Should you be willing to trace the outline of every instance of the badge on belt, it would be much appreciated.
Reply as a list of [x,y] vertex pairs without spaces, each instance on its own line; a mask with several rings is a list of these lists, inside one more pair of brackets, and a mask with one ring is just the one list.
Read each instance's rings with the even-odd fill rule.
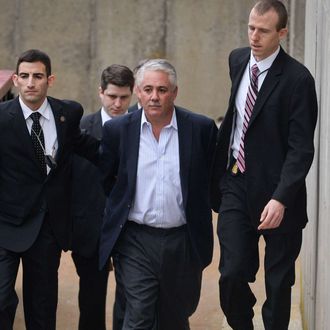
[[237,162],[235,162],[231,169],[232,176],[233,175],[235,176],[238,175],[239,171],[238,167]]

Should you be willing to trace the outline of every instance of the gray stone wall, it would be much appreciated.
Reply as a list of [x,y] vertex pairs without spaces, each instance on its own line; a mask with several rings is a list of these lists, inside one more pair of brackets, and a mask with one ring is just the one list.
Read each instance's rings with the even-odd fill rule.
[[330,66],[328,61],[330,53],[330,0],[307,0],[306,11],[306,39],[305,56],[306,64],[315,77],[319,104],[319,112],[318,125],[315,138],[316,153],[313,166],[308,179],[308,186],[309,214],[310,222],[305,231],[302,262],[302,269],[303,317],[305,329],[314,330],[329,330],[330,318],[329,308],[330,304],[330,287],[329,283],[330,273],[330,246],[329,242],[330,226],[329,218],[330,210],[330,202],[329,198],[330,186],[329,168],[330,164],[330,135],[329,131],[330,121],[329,107],[330,103],[329,85],[330,79]]
[[133,68],[140,59],[151,57],[166,57],[177,67],[179,79],[179,95],[176,103],[198,112],[204,113],[214,118],[225,112],[229,91],[227,60],[230,50],[237,47],[247,45],[246,30],[247,16],[254,1],[210,0],[205,1],[193,0],[111,0],[68,0],[64,1],[42,0],[0,0],[0,68],[13,68],[18,55],[23,51],[30,48],[39,48],[47,52],[52,58],[53,70],[57,77],[55,85],[49,93],[55,97],[76,99],[83,104],[87,112],[95,111],[99,105],[97,91],[100,73],[104,67],[114,63],[121,63]]
[[[30,48],[39,48],[50,54],[53,64],[53,70],[57,77],[55,85],[49,93],[55,97],[75,99],[83,104],[87,112],[96,111],[99,105],[97,90],[102,69],[111,64],[118,63],[126,65],[132,68],[143,58],[156,57],[167,57],[177,68],[179,80],[179,92],[177,103],[198,112],[203,113],[215,118],[226,111],[230,83],[228,76],[227,59],[230,51],[234,48],[247,45],[247,24],[249,12],[255,1],[209,0],[205,1],[195,0],[70,0],[63,1],[44,0],[0,0],[0,68],[13,68],[18,55],[23,51]],[[303,30],[295,27],[294,40],[298,37],[303,40]],[[286,1],[288,8],[297,1]],[[289,38],[284,44],[287,49],[291,42]],[[303,8],[303,0],[298,7]],[[302,54],[299,49],[298,58]]]

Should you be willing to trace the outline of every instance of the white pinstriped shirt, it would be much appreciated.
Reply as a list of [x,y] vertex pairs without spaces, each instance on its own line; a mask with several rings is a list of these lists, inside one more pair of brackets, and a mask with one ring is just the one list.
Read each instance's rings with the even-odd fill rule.
[[128,219],[137,223],[160,228],[169,228],[181,226],[186,223],[186,219],[183,204],[180,177],[178,130],[175,109],[170,123],[161,130],[158,143],[153,134],[151,123],[147,121],[144,111],[142,112],[139,151],[135,197],[134,202],[129,214]]
[[250,60],[246,67],[245,71],[242,77],[239,88],[236,95],[235,104],[237,110],[236,125],[232,146],[233,154],[234,158],[237,159],[240,146],[241,139],[244,119],[246,98],[247,97],[248,87],[250,84],[250,75],[249,70],[254,64],[258,65],[259,72],[258,81],[258,90],[260,91],[262,85],[267,74],[269,69],[280,51],[280,47],[278,47],[276,51],[268,57],[258,62],[255,59],[251,50]]

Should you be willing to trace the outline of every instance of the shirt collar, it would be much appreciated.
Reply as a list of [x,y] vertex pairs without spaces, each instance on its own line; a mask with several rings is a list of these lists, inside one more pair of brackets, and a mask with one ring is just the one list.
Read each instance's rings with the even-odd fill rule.
[[110,117],[109,114],[105,111],[104,107],[102,107],[101,112],[102,125],[104,125],[105,122],[112,119],[111,115]]
[[42,104],[39,109],[33,111],[24,103],[20,97],[19,98],[19,102],[22,109],[25,120],[33,113],[38,112],[45,118],[48,120],[50,119],[50,112],[49,114],[50,109],[49,104],[47,99],[46,97],[44,101]]
[[277,50],[272,54],[266,58],[258,62],[255,59],[252,53],[252,49],[251,51],[250,60],[250,67],[251,69],[254,64],[257,64],[258,68],[261,73],[270,68],[278,54],[279,54],[280,48],[280,46],[278,46]]
[[[177,124],[176,111],[174,107],[171,120],[169,124],[165,126],[165,128],[169,128],[172,127],[176,130],[178,129]],[[141,123],[141,128],[142,130],[143,126],[151,126],[151,125],[150,121],[149,123],[145,115],[144,108],[142,112]]]
[[[103,126],[105,122],[109,120],[113,119],[106,111],[103,106],[101,109],[101,114],[102,124]],[[123,115],[127,114],[127,111],[123,114]]]

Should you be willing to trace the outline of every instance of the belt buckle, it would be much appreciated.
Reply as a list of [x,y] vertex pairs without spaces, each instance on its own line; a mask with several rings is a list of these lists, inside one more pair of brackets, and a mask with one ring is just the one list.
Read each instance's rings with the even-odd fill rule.
[[232,167],[231,169],[231,173],[233,176],[237,176],[239,174],[239,170],[238,167],[237,162],[235,162]]

